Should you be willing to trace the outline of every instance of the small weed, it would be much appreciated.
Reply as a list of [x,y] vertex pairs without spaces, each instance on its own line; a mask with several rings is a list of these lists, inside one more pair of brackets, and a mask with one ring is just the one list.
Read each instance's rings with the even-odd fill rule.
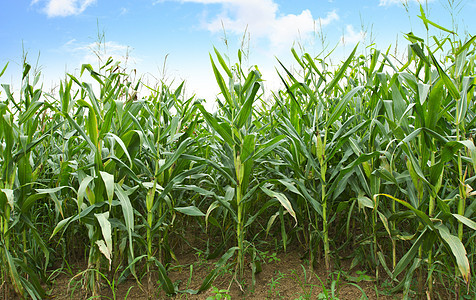
[[321,284],[322,290],[322,292],[318,295],[317,299],[323,300],[326,299],[338,300],[338,293],[341,273],[339,272],[337,273],[337,277],[335,280],[334,275],[336,273],[331,273],[331,279],[332,277],[331,285],[329,289],[327,288],[325,283],[321,280],[319,276],[315,275]]
[[211,291],[214,295],[213,296],[209,296],[206,300],[214,300],[227,299],[231,299],[231,296],[227,293],[229,293],[229,290],[225,289],[218,289],[217,287],[213,286]]
[[282,280],[285,276],[285,274],[284,274],[279,271],[278,270],[278,274],[276,278],[271,278],[271,280],[268,284],[268,285],[270,288],[268,291],[268,297],[274,299],[278,298],[281,299],[282,297],[280,294],[279,288],[278,287],[280,284],[280,280]]
[[300,295],[299,300],[304,299],[311,299],[312,292],[314,287],[316,287],[316,285],[311,284],[307,283],[308,279],[308,277],[306,269],[302,264],[301,266],[303,271],[303,275],[298,274],[297,271],[293,270],[291,275],[294,280],[295,281],[296,281],[301,288],[303,293],[299,293]]
[[271,253],[273,254],[267,255],[268,251],[264,252],[263,254],[267,262],[267,263],[276,262],[274,263],[279,262],[281,261],[281,259],[277,257],[277,253],[275,252]]

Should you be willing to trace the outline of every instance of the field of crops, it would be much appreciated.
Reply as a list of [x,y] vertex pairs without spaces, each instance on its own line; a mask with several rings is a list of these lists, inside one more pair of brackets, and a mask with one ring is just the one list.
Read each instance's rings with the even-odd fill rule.
[[[476,128],[475,89],[475,37],[462,39],[447,29],[439,28],[444,36],[422,38],[407,33],[408,53],[403,61],[387,52],[367,46],[365,55],[359,55],[358,46],[336,67],[329,64],[327,59],[293,51],[296,67],[293,71],[276,61],[284,88],[264,97],[260,69],[242,65],[243,52],[239,49],[236,63],[229,63],[216,49],[209,58],[220,90],[217,112],[206,111],[204,99],[183,96],[183,84],[172,86],[160,81],[155,87],[134,80],[120,64],[110,59],[97,69],[88,64],[82,65],[80,77],[68,74],[55,95],[42,90],[38,74],[25,59],[20,92],[14,92],[4,83],[0,95],[0,297],[45,299],[57,274],[70,273],[89,297],[100,296],[106,286],[113,291],[126,279],[135,281],[149,297],[198,294],[211,289],[224,273],[232,274],[228,284],[249,291],[256,285],[256,276],[275,254],[287,252],[292,245],[301,249],[303,269],[325,268],[328,276],[321,277],[324,288],[340,270],[340,260],[350,259],[350,268],[364,273],[377,289],[385,284],[389,294],[436,299],[475,299],[476,206],[474,186],[476,177],[476,148],[472,138]],[[213,266],[196,289],[183,290],[169,277],[170,267],[178,262],[175,253],[181,243],[197,249],[190,237],[202,237],[199,251]],[[84,268],[77,272],[73,265],[83,262]],[[94,83],[83,81],[86,74]],[[426,26],[436,26],[424,18]]]

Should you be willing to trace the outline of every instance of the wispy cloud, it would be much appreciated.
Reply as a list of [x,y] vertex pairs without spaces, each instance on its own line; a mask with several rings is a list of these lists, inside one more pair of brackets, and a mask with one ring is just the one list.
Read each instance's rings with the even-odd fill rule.
[[84,63],[105,62],[110,56],[115,61],[127,62],[129,64],[138,64],[141,60],[131,54],[132,49],[128,46],[112,41],[103,42],[83,43],[79,42],[75,39],[71,39],[61,47],[61,51],[69,53],[78,59],[80,64]]
[[364,31],[356,32],[353,26],[351,25],[347,25],[345,31],[345,32],[341,37],[341,43],[346,45],[348,44],[352,45],[364,40],[366,36],[366,34]]
[[[218,32],[222,31],[224,26],[226,31],[235,34],[241,34],[246,30],[250,33],[252,37],[268,39],[273,47],[288,47],[291,43],[299,38],[305,38],[315,31],[339,19],[338,15],[335,10],[328,12],[326,16],[322,18],[315,18],[309,9],[304,10],[299,14],[284,14],[280,13],[278,4],[271,0],[263,0],[259,1],[253,0],[175,0],[173,1],[200,3],[205,4],[220,4],[222,5],[220,14],[205,22],[204,27],[211,32]],[[159,0],[159,3],[165,1]]]
[[32,0],[30,5],[40,4],[42,5],[42,9],[44,13],[46,13],[48,17],[64,17],[74,15],[78,15],[85,11],[87,7],[95,3],[97,0]]
[[433,0],[380,0],[379,2],[379,6],[383,6],[400,5],[404,4],[406,5],[413,2],[416,3],[422,3],[426,1],[431,2],[435,1]]

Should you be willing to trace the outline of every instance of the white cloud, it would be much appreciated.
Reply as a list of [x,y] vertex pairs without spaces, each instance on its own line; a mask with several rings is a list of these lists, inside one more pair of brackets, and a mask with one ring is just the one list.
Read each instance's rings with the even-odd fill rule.
[[356,44],[359,42],[364,40],[366,35],[365,31],[356,32],[353,27],[352,25],[347,25],[345,31],[345,32],[340,39],[342,44]]
[[32,0],[30,5],[34,5],[40,2],[44,2],[43,10],[47,15],[49,17],[64,17],[72,15],[76,15],[80,14],[89,6],[96,2],[96,0],[43,0],[45,1],[39,0]]
[[[272,0],[263,0],[259,1],[253,0],[176,0],[174,1],[208,4],[222,4],[222,9],[221,13],[210,21],[205,22],[205,28],[212,32],[221,32],[224,26],[226,31],[236,34],[241,34],[246,30],[250,33],[252,37],[268,39],[273,47],[288,47],[300,37],[304,39],[316,30],[329,24],[333,21],[340,19],[338,15],[335,11],[328,12],[326,17],[315,19],[310,10],[306,9],[299,14],[281,14],[277,3]],[[159,3],[165,1],[159,0]]]
[[113,41],[101,42],[95,42],[87,44],[78,42],[75,38],[62,45],[61,51],[69,53],[77,58],[79,64],[88,63],[93,64],[96,62],[105,63],[109,57],[112,57],[114,61],[121,61],[124,68],[124,63],[135,65],[141,61],[139,58],[131,55],[132,49],[128,46]]
[[387,6],[396,5],[405,4],[405,5],[412,2],[419,3],[421,3],[425,1],[432,2],[434,1],[432,0],[380,0],[379,2],[379,6]]

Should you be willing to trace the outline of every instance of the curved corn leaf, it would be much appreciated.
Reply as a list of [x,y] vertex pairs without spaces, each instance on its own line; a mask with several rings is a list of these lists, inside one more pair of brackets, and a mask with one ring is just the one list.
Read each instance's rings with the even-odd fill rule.
[[451,250],[451,252],[455,258],[458,268],[467,284],[469,283],[470,278],[471,274],[469,262],[466,254],[467,254],[466,250],[464,246],[457,236],[451,234],[446,226],[439,223],[434,226],[440,235],[443,240],[444,240]]
[[260,88],[260,84],[258,82],[254,82],[252,90],[249,95],[247,99],[239,111],[235,118],[234,122],[237,129],[239,129],[244,125],[246,121],[250,119],[255,98],[256,94]]
[[100,252],[104,255],[109,262],[109,270],[111,269],[112,263],[112,254],[113,246],[111,225],[109,221],[109,212],[105,212],[100,214],[94,214],[100,226],[104,240],[97,240],[96,243],[99,248]]
[[176,294],[178,292],[177,291],[174,285],[171,280],[168,276],[166,271],[164,267],[159,261],[155,260],[155,263],[158,269],[159,281],[160,285],[167,295],[171,296]]
[[476,230],[476,222],[464,216],[457,214],[452,214],[456,219],[470,228],[474,230]]
[[409,263],[414,260],[415,257],[421,245],[426,238],[429,232],[425,228],[423,231],[417,239],[413,244],[412,246],[399,261],[395,267],[394,271],[393,272],[393,279],[395,280],[400,273],[404,270],[405,270]]
[[373,196],[375,198],[379,196],[384,196],[389,198],[397,202],[411,210],[416,216],[420,218],[423,223],[433,229],[434,229],[434,225],[433,223],[427,215],[423,212],[415,208],[410,204],[407,202],[403,200],[398,199],[390,195],[386,194],[377,194]]
[[134,213],[132,205],[130,200],[127,194],[118,183],[115,183],[115,193],[119,201],[122,208],[122,212],[124,217],[126,228],[128,234],[129,240],[129,248],[131,256],[134,257],[133,246],[132,233],[134,230]]
[[206,215],[197,208],[198,207],[192,206],[188,206],[186,207],[175,207],[174,210],[189,216],[197,216],[201,217]]
[[338,74],[335,74],[333,79],[326,87],[326,93],[328,93],[328,94],[332,91],[339,81],[344,75],[354,56],[359,45],[360,44],[357,44],[349,56],[339,69],[337,73]]
[[100,171],[101,179],[102,177],[105,186],[109,204],[110,204],[111,206],[114,193],[114,177],[113,175],[103,171]]
[[261,187],[261,190],[267,194],[269,196],[273,198],[276,198],[294,219],[297,226],[297,219],[296,214],[293,209],[291,204],[287,197],[284,194],[270,190],[264,187]]

